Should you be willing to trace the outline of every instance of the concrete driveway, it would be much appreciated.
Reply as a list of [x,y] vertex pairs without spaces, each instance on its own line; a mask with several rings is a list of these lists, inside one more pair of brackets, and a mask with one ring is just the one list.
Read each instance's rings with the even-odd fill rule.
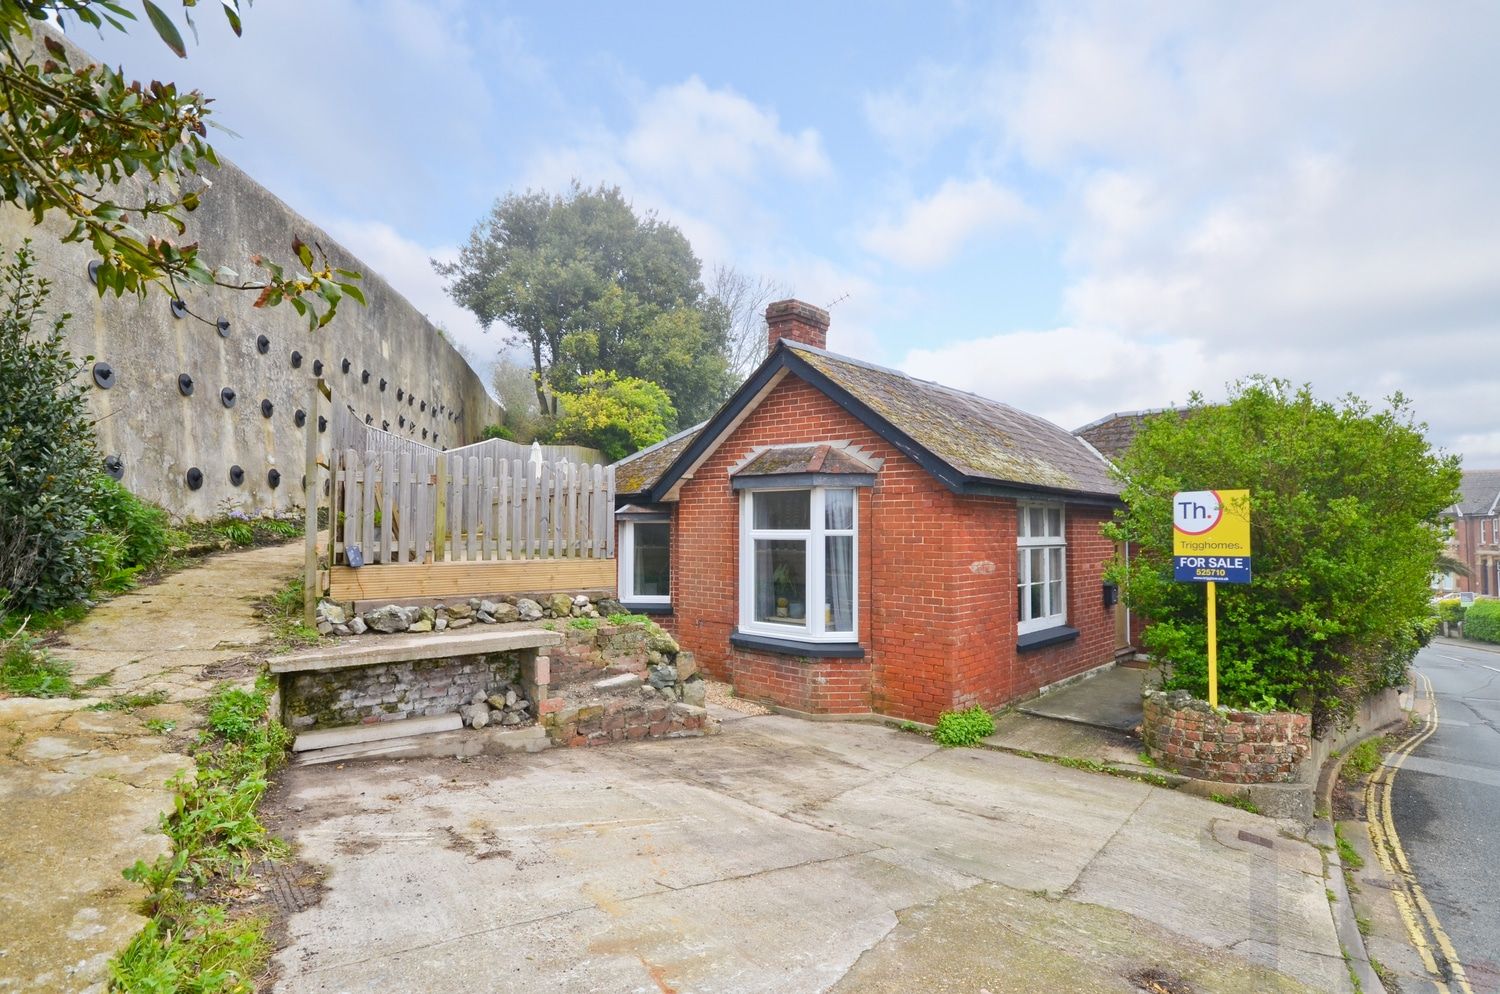
[[291,917],[275,990],[285,993],[370,991],[749,992],[876,991],[1140,991],[1141,971],[1159,970],[1199,991],[1349,991],[1324,889],[1320,854],[1275,822],[1164,789],[985,750],[939,750],[923,737],[867,724],[808,722],[780,716],[742,717],[727,712],[720,737],[460,762],[421,760],[298,767],[288,771],[277,801],[281,831],[328,876],[322,902]]

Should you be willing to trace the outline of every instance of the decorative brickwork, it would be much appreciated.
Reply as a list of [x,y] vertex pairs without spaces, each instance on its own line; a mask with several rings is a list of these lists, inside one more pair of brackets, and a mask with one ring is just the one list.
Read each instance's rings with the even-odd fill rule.
[[1206,702],[1193,698],[1182,690],[1168,694],[1153,690],[1144,699],[1143,737],[1153,759],[1167,768],[1195,778],[1237,784],[1288,782],[1296,779],[1298,765],[1307,758],[1312,744],[1310,715],[1287,712],[1259,713],[1210,708]]

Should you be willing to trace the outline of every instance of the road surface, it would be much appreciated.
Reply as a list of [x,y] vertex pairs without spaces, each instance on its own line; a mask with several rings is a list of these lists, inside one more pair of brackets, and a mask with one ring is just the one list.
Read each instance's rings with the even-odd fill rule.
[[1451,991],[1489,994],[1500,991],[1500,886],[1495,869],[1500,866],[1500,651],[1446,641],[1433,643],[1419,654],[1415,667],[1437,700],[1437,724],[1432,733],[1406,757],[1392,783],[1392,813],[1399,838],[1416,876],[1463,969],[1450,986]]

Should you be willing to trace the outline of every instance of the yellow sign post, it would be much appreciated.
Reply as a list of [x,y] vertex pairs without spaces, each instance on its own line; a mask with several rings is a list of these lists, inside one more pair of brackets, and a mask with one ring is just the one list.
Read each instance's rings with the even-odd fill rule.
[[1209,705],[1217,708],[1217,638],[1216,583],[1251,583],[1250,502],[1248,489],[1180,492],[1174,495],[1173,508],[1174,575],[1178,581],[1206,583],[1208,691]]

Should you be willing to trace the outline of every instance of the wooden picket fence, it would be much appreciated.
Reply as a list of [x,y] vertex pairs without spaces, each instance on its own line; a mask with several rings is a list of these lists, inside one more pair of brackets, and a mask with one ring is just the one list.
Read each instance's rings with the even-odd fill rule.
[[333,491],[339,513],[333,547],[335,565],[350,565],[353,552],[361,566],[570,558],[608,559],[614,556],[614,481],[612,468],[599,464],[494,459],[457,452],[362,451],[351,448],[337,453],[333,464]]

